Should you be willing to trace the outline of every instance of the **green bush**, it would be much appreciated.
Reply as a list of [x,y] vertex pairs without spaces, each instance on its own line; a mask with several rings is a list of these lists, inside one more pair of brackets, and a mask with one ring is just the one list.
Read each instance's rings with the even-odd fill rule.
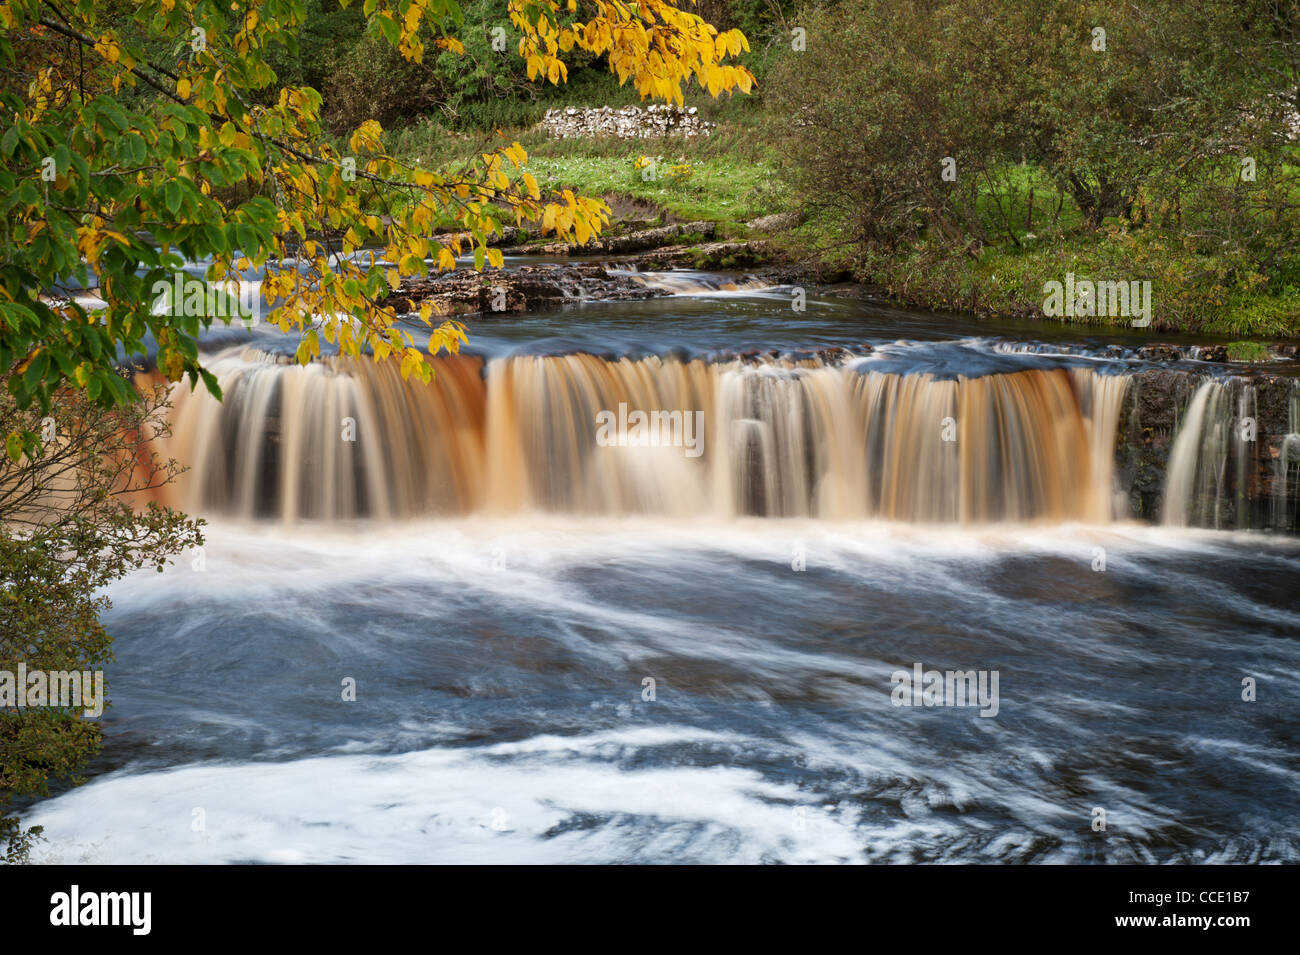
[[[783,50],[772,72],[767,96],[772,134],[801,208],[812,217],[807,239],[869,280],[943,288],[945,305],[957,297],[984,303],[1004,297],[1004,289],[982,285],[982,251],[993,245],[1003,259],[1042,260],[1045,246],[1083,250],[1117,270],[1116,278],[1150,279],[1162,288],[1168,327],[1210,327],[1220,306],[1234,315],[1218,323],[1225,328],[1241,321],[1246,306],[1269,328],[1295,327],[1294,294],[1300,269],[1300,146],[1286,135],[1287,113],[1300,107],[1300,91],[1286,83],[1290,63],[1300,60],[1300,5],[1212,0],[1192,6],[1173,0],[1155,0],[1139,8],[1095,2],[1038,5],[1009,0],[972,4],[954,0],[844,0],[798,16],[807,31],[805,51]],[[1275,303],[1260,311],[1249,305],[1258,299]]]
[[[79,388],[60,394],[48,419],[34,407],[21,411],[7,392],[0,396],[0,424],[7,430],[31,430],[47,435],[36,458],[0,456],[0,670],[15,674],[22,663],[30,671],[93,671],[112,658],[110,638],[99,617],[110,604],[102,588],[131,571],[151,565],[161,571],[172,555],[202,544],[201,523],[153,503],[137,509],[135,496],[168,483],[180,471],[175,462],[158,459],[145,435],[168,433],[165,388],[146,388],[140,402],[111,411],[93,407]],[[0,708],[0,860],[23,862],[39,832],[24,829],[9,811],[15,799],[49,795],[51,784],[80,782],[78,774],[100,745],[100,725],[86,718],[83,708]]]

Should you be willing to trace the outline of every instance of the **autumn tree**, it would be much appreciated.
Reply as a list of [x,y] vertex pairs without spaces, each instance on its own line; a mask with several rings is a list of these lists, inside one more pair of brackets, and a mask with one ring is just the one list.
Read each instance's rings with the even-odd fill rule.
[[[150,291],[190,262],[209,261],[207,280],[227,283],[262,268],[267,321],[298,340],[297,359],[305,363],[320,354],[323,341],[345,355],[398,360],[403,374],[429,377],[428,356],[465,341],[464,325],[436,319],[427,307],[405,325],[384,298],[404,277],[455,268],[457,254],[472,250],[476,268],[503,264],[488,240],[507,224],[538,223],[544,231],[582,244],[608,224],[609,211],[600,198],[542,193],[519,143],[504,143],[455,173],[406,165],[386,152],[380,124],[363,121],[340,150],[323,142],[320,93],[307,86],[281,86],[266,54],[278,45],[293,51],[306,11],[302,0],[134,0],[129,30],[96,14],[103,0],[5,0],[0,3],[0,113],[0,196],[4,250],[0,270],[0,365],[17,406],[47,408],[56,390],[70,383],[103,408],[134,400],[134,391],[114,366],[154,349],[157,367],[172,381],[187,379],[219,395],[217,381],[203,366],[196,339],[213,317],[190,309],[156,309]],[[749,48],[739,31],[721,32],[667,0],[508,0],[504,13],[520,35],[517,49],[530,79],[561,84],[567,77],[564,55],[576,48],[606,58],[611,71],[646,97],[681,103],[685,84],[695,82],[712,94],[750,89],[754,78],[744,67],[725,62]],[[408,60],[420,61],[431,47],[458,54],[461,12],[455,0],[363,0],[364,30],[392,45]],[[82,287],[97,288],[106,306],[91,310],[57,292],[73,280]],[[6,446],[12,460],[37,448],[33,432],[9,431]],[[148,93],[136,108],[122,103],[123,90]],[[148,55],[163,39],[169,56]]]
[[[305,85],[282,85],[268,59],[274,48],[295,53],[306,0],[3,0],[0,4],[0,343],[0,423],[7,449],[0,463],[0,668],[85,669],[111,658],[111,642],[100,621],[106,585],[135,569],[157,567],[202,540],[198,522],[147,501],[147,492],[174,478],[176,465],[155,458],[150,440],[166,429],[167,386],[139,388],[122,365],[149,353],[165,377],[220,393],[199,352],[198,339],[220,310],[173,301],[160,308],[153,291],[194,262],[207,262],[206,279],[216,290],[259,269],[267,321],[297,340],[297,359],[306,364],[329,345],[347,356],[399,361],[402,374],[429,378],[428,357],[465,341],[465,326],[432,315],[400,316],[385,298],[405,278],[456,268],[456,255],[472,249],[476,269],[503,264],[489,240],[508,224],[537,223],[543,230],[582,244],[608,223],[609,210],[599,198],[543,193],[518,143],[504,143],[452,173],[404,164],[386,152],[381,125],[366,119],[335,149],[321,130],[321,93]],[[666,0],[508,0],[501,16],[521,35],[517,50],[529,79],[561,84],[568,76],[563,56],[576,48],[606,58],[612,73],[645,96],[678,102],[688,81],[711,91],[749,90],[754,79],[745,68],[723,62],[749,48],[739,31],[721,32]],[[0,711],[0,858],[21,858],[32,839],[6,811],[15,797],[47,794],[52,781],[74,779],[99,742],[98,727],[77,713],[47,708]],[[443,54],[460,54],[461,12],[455,0],[364,0],[360,16],[368,35],[418,63],[433,45]],[[67,293],[71,287],[96,289],[103,307],[81,304]]]

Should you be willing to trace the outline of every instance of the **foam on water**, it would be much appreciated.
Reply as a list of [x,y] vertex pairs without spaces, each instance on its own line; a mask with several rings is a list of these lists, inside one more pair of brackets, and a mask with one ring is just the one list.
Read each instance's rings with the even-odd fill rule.
[[[1130,525],[977,528],[757,519],[706,522],[529,515],[380,526],[213,524],[203,569],[135,574],[111,590],[119,661],[110,668],[106,753],[89,784],[38,804],[24,821],[46,827],[42,862],[514,862],[1297,861],[1300,761],[1286,742],[1296,708],[1300,605],[1282,585],[1300,571],[1300,547],[1287,539]],[[912,665],[1001,671],[1001,710],[994,720],[963,709],[892,706],[890,673]],[[1262,709],[1238,701],[1242,673],[1258,678]],[[1094,806],[1106,807],[1111,827],[1103,839],[1088,828]],[[340,702],[339,679],[357,678],[358,702]],[[1089,568],[1096,547],[1107,551],[1106,572]],[[657,680],[657,699],[642,700],[643,677]],[[795,544],[806,554],[807,570],[790,569]],[[204,831],[191,831],[194,808],[205,811]]]

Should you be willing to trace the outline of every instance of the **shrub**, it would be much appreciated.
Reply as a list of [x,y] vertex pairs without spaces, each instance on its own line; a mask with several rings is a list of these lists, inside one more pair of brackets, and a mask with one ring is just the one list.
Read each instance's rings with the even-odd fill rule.
[[[32,430],[44,435],[40,453],[35,458],[0,455],[0,644],[0,671],[15,673],[22,662],[31,670],[89,670],[111,659],[111,640],[99,618],[110,603],[101,588],[131,571],[150,565],[161,571],[170,556],[202,543],[200,523],[154,503],[141,506],[139,498],[171,481],[179,470],[175,462],[159,460],[147,443],[150,435],[166,435],[166,389],[146,387],[141,402],[110,411],[94,407],[79,389],[67,389],[57,395],[51,414],[43,420],[35,410],[19,411],[7,392],[0,396],[0,421],[6,430]],[[39,833],[24,829],[6,811],[15,798],[49,794],[51,782],[79,782],[78,772],[99,747],[101,729],[78,709],[40,708],[0,709],[0,854],[9,862],[22,861]]]

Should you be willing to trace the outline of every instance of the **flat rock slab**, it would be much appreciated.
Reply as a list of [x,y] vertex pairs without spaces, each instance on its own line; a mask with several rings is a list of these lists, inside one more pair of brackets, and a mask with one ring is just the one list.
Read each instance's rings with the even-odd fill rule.
[[591,239],[585,245],[579,246],[561,242],[540,245],[511,247],[504,250],[507,254],[544,254],[551,255],[628,254],[677,244],[686,241],[710,240],[716,233],[717,223],[710,221],[696,221],[637,230],[619,235],[610,235]]
[[755,267],[767,263],[771,256],[768,244],[762,241],[720,241],[687,246],[672,246],[651,251],[637,256],[635,260],[638,268],[646,271],[682,268],[708,271]]
[[431,304],[434,314],[439,316],[511,314],[551,309],[573,302],[641,300],[668,294],[666,290],[648,287],[630,276],[611,273],[597,263],[567,263],[523,266],[519,268],[480,272],[460,269],[423,279],[404,279],[399,289],[389,295],[385,303],[394,306],[400,314],[413,312],[426,303]]

